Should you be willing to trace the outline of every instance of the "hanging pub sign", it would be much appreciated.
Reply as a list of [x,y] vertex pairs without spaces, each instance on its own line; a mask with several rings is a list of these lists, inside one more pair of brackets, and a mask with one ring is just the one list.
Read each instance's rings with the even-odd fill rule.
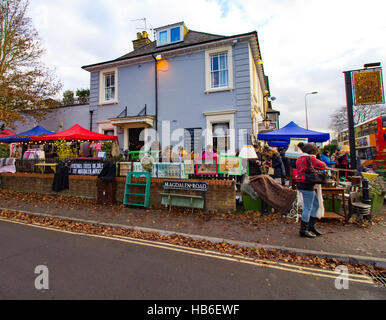
[[99,175],[101,171],[103,168],[103,162],[72,162],[70,168],[70,173],[74,175]]
[[352,73],[353,85],[354,101],[354,105],[380,104],[384,104],[383,82],[382,75],[382,68],[372,68],[370,69],[366,69],[354,71]]

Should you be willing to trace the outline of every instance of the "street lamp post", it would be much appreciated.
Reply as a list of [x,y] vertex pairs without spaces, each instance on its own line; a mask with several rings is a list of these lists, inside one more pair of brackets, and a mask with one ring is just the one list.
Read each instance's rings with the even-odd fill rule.
[[308,122],[307,107],[307,101],[306,99],[307,95],[316,94],[319,92],[315,91],[314,92],[306,93],[305,96],[305,106],[306,122],[306,128],[308,131]]

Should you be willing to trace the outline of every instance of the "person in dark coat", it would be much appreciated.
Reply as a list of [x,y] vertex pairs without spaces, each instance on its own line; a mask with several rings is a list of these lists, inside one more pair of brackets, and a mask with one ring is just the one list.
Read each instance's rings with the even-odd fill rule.
[[[286,150],[287,149],[282,149],[280,150],[280,154],[285,170],[285,175],[288,180],[291,180],[292,178],[292,171],[291,162],[289,158],[287,158],[285,154]],[[296,166],[296,163],[295,164]]]
[[56,169],[56,173],[55,173],[53,182],[52,186],[52,190],[56,192],[63,191],[61,190],[69,189],[69,182],[70,166],[70,162],[62,161],[61,161],[58,165]]
[[97,178],[105,182],[111,182],[115,181],[116,173],[116,164],[110,161],[106,161],[104,164],[103,168]]
[[274,179],[280,179],[282,185],[284,186],[285,184],[285,179],[286,173],[285,168],[279,153],[278,152],[274,152],[272,156],[272,167],[274,170],[274,174],[270,176]]

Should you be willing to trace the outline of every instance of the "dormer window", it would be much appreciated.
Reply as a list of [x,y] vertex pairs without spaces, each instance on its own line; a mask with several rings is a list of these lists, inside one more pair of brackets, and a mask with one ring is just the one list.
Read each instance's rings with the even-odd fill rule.
[[159,45],[163,45],[168,43],[168,35],[167,31],[161,31],[163,32],[159,32]]
[[170,42],[176,42],[181,40],[181,28],[179,25],[178,27],[172,28],[170,30],[170,38],[171,38]]
[[184,32],[186,32],[186,28],[183,24],[176,24],[165,27],[159,28],[155,31],[157,31],[157,46],[167,45],[170,44],[178,42],[183,41],[184,36]]

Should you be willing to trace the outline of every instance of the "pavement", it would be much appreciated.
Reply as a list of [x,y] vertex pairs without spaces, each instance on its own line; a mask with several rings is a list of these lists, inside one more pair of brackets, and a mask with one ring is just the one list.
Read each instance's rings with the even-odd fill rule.
[[191,209],[173,208],[171,212],[165,208],[161,207],[144,208],[134,207],[125,208],[122,204],[118,203],[114,205],[99,205],[95,200],[26,193],[4,190],[0,190],[0,209],[14,210],[35,215],[54,217],[96,224],[153,232],[158,232],[164,235],[179,234],[199,240],[203,239],[215,242],[225,242],[242,246],[280,250],[286,252],[294,252],[301,255],[311,255],[334,258],[353,263],[362,263],[386,268],[386,205],[381,212],[373,216],[373,224],[366,222],[363,226],[354,221],[344,224],[338,220],[328,220],[317,223],[318,228],[324,235],[313,239],[301,238],[298,233],[299,224],[278,214],[271,214],[267,217],[262,217],[259,212],[248,211],[231,214],[196,211],[192,214]]

